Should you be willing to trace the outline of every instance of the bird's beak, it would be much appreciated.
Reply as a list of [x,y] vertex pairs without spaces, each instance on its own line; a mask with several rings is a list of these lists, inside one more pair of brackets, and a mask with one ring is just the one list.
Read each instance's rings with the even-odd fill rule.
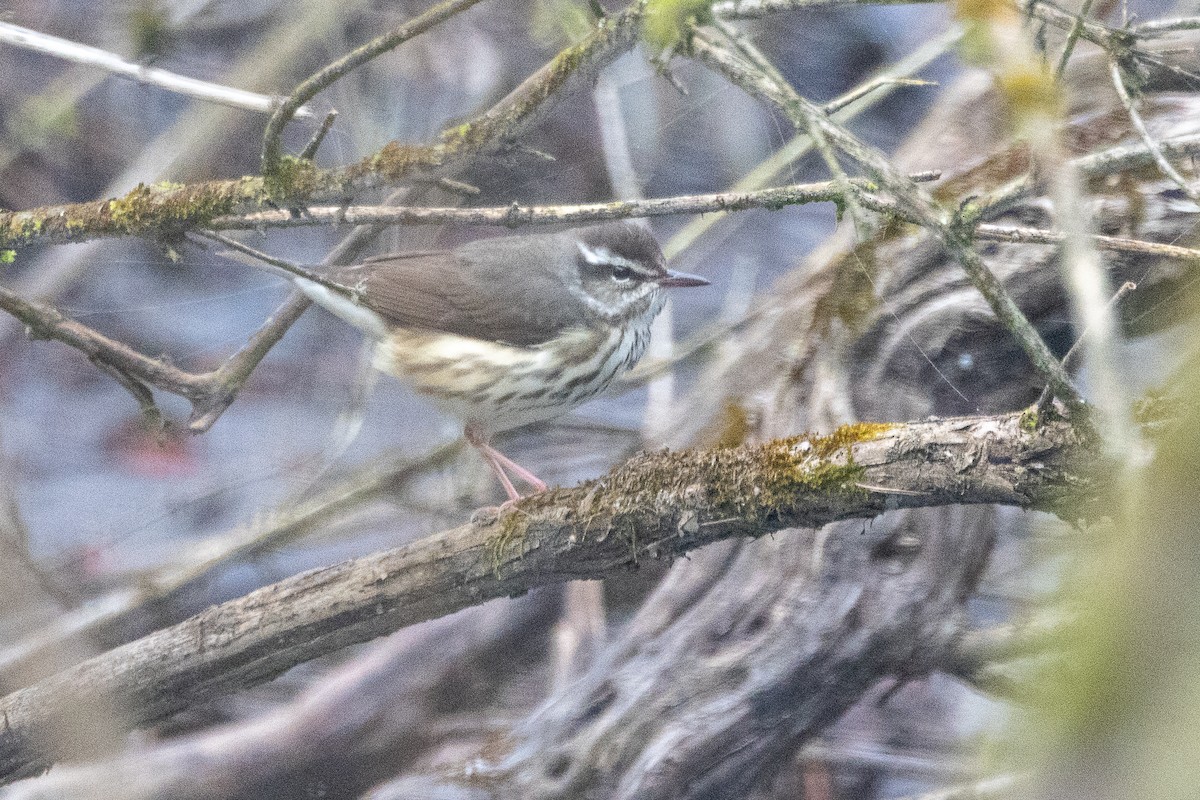
[[709,285],[710,281],[700,276],[692,274],[668,270],[665,277],[658,280],[658,285],[665,288],[681,288],[702,286]]

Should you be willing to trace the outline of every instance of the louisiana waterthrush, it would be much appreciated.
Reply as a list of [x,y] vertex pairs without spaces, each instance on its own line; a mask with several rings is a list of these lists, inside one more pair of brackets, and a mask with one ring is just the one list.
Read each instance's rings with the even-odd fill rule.
[[547,484],[490,445],[492,434],[561,415],[603,391],[617,375],[633,367],[647,348],[651,323],[666,303],[663,289],[707,285],[705,278],[668,270],[660,247],[648,229],[629,222],[614,222],[549,234],[509,236],[476,241],[451,250],[384,255],[336,270],[320,282],[291,275],[297,286],[310,298],[375,339],[373,362],[376,369],[401,379],[449,413],[464,421],[466,436],[493,469],[512,502],[520,498],[507,472],[542,492]]

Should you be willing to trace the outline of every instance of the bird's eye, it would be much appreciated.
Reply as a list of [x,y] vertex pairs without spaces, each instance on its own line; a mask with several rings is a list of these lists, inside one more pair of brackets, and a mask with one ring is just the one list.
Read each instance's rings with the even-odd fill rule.
[[612,275],[615,280],[623,281],[632,278],[632,270],[629,266],[621,264],[614,264],[612,267]]

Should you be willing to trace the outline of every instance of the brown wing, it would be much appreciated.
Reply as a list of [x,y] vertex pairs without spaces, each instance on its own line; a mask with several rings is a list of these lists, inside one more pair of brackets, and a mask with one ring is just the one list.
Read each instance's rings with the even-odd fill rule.
[[525,269],[498,251],[489,256],[480,246],[452,251],[422,252],[380,256],[336,272],[336,280],[359,291],[362,303],[382,316],[390,325],[448,332],[470,337],[524,346],[540,345],[571,328],[587,324],[578,303],[556,274],[548,269]]

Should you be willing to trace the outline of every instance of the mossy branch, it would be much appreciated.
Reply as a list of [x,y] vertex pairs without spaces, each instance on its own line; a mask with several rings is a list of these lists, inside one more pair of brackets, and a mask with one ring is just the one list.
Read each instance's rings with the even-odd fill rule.
[[281,207],[300,208],[315,202],[344,200],[357,190],[441,177],[475,157],[510,149],[515,138],[539,118],[572,78],[591,76],[634,45],[637,41],[644,9],[639,3],[598,23],[597,28],[581,42],[565,49],[490,109],[474,119],[443,131],[434,144],[404,145],[393,142],[354,165],[322,170],[310,161],[293,157],[280,157],[268,179],[255,176],[185,185],[171,184],[140,185],[123,197],[15,211],[0,211],[0,251],[17,250],[35,244],[65,244],[118,236],[176,237],[185,231],[203,227],[216,217],[247,214]]
[[82,703],[118,702],[126,725],[137,726],[267,679],[316,656],[488,600],[567,580],[607,577],[650,559],[671,559],[709,543],[732,537],[756,537],[793,527],[817,527],[836,520],[870,518],[892,509],[983,503],[1052,510],[1071,518],[1089,514],[1105,491],[1103,470],[1081,470],[1099,460],[1090,438],[1062,420],[1022,426],[1020,414],[898,424],[860,424],[843,427],[829,437],[798,436],[761,445],[712,450],[642,454],[599,480],[526,498],[505,515],[482,514],[469,523],[402,547],[294,576],[100,656],[0,700],[6,727],[0,738],[0,775],[10,779],[52,763],[54,755],[41,735]]

